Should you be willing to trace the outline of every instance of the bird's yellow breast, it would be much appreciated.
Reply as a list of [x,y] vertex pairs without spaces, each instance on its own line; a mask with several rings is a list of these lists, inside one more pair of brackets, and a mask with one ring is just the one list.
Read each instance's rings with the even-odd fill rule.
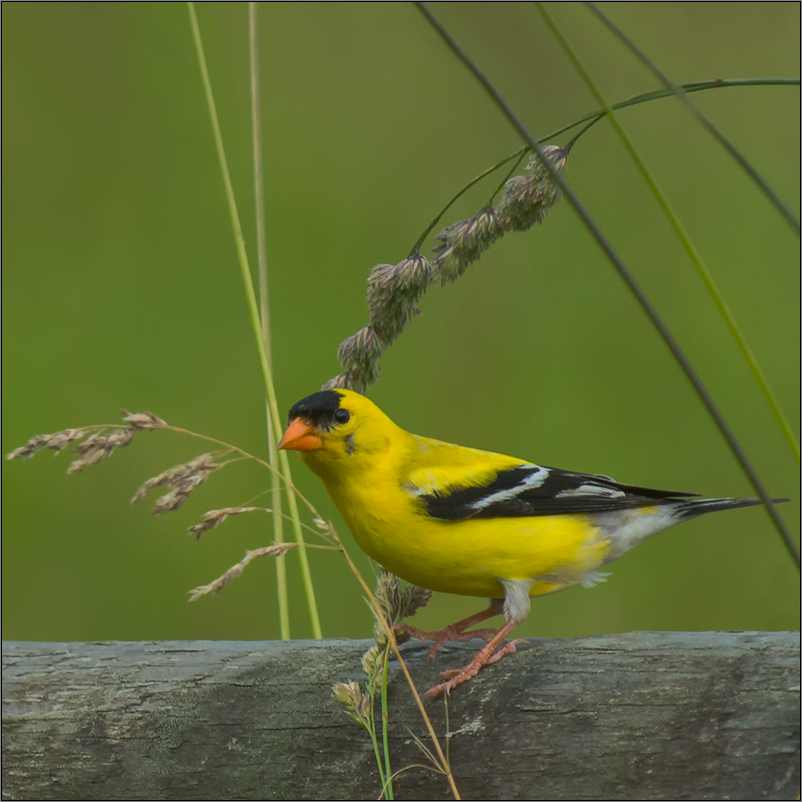
[[373,427],[363,411],[361,427],[324,433],[324,447],[301,454],[304,462],[320,477],[360,548],[385,568],[411,583],[436,591],[504,599],[500,578],[532,581],[530,595],[543,595],[585,581],[587,573],[602,564],[612,546],[587,516],[577,514],[522,517],[440,519],[427,513],[422,496],[487,485],[500,471],[527,464],[515,458],[452,445],[406,433],[383,415]]
[[455,521],[437,520],[425,514],[422,503],[400,487],[395,479],[377,472],[370,484],[323,476],[328,491],[361,549],[388,570],[411,583],[437,591],[504,599],[504,590],[498,579],[533,580],[530,595],[543,595],[583,581],[588,572],[601,565],[612,546],[585,516],[570,515],[502,518],[480,518]]

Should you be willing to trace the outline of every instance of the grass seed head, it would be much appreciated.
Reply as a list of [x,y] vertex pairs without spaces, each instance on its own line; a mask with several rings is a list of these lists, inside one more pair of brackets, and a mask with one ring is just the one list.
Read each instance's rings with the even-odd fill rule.
[[221,466],[214,463],[212,455],[207,453],[200,456],[186,463],[170,469],[157,476],[146,481],[131,500],[131,505],[144,498],[148,490],[160,486],[166,486],[170,488],[170,492],[159,498],[154,506],[153,513],[160,514],[177,509],[183,504],[191,491],[206,480],[210,474]]
[[400,603],[400,616],[399,620],[415,615],[418,610],[427,605],[432,595],[432,590],[407,583],[405,583]]
[[370,688],[383,670],[384,664],[384,647],[379,645],[374,645],[362,655],[362,668],[368,679],[368,687]]
[[235,578],[239,577],[250,562],[257,557],[268,556],[276,557],[284,555],[291,549],[297,546],[293,541],[283,543],[275,543],[271,545],[253,550],[247,550],[244,558],[239,562],[228,569],[225,573],[209,584],[197,587],[189,591],[190,601],[194,601],[204,595],[209,594],[217,595],[228,582]]
[[425,292],[432,280],[433,270],[428,261],[417,251],[409,257],[396,265],[378,265],[373,268],[367,282],[367,301],[371,324],[385,347],[389,346],[399,335],[411,318],[420,313],[416,303]]
[[396,623],[400,620],[399,616],[401,595],[400,580],[393,574],[387,571],[382,571],[377,580],[374,595],[379,608],[389,624],[392,625]]
[[345,389],[350,389],[351,386],[349,377],[347,373],[343,373],[337,375],[331,379],[330,379],[321,386],[321,390],[338,389],[338,388]]
[[195,536],[196,540],[199,540],[204,532],[216,527],[223,523],[229,515],[235,515],[265,509],[260,507],[246,507],[237,506],[216,510],[209,511],[204,514],[202,522],[189,527],[189,532]]
[[[390,627],[396,624],[405,618],[414,615],[416,611],[427,604],[432,595],[432,591],[405,582],[390,572],[382,571],[377,580],[374,595],[378,606]],[[382,647],[386,644],[387,636],[374,611],[374,638],[377,644]]]
[[441,241],[435,248],[432,265],[443,285],[457,280],[472,262],[476,261],[487,248],[505,232],[499,223],[496,211],[491,207],[487,207],[478,213],[475,217],[455,223],[442,230],[435,238]]
[[380,374],[379,359],[385,348],[372,326],[366,326],[340,344],[338,351],[338,357],[345,368],[350,387],[360,392],[376,382]]
[[73,461],[68,469],[68,473],[78,472],[87,466],[98,462],[102,459],[111,456],[117,448],[127,446],[132,440],[135,429],[129,426],[116,429],[107,434],[93,434],[74,448],[73,453],[79,455],[79,459]]
[[397,265],[379,265],[373,268],[368,280],[367,302],[371,326],[385,347],[394,341],[415,313],[415,302],[408,299],[407,293],[399,289]]
[[[543,220],[548,211],[561,198],[561,190],[537,155],[533,154],[529,161],[527,168],[529,175],[514,176],[508,180],[504,186],[497,212],[499,225],[505,230],[522,231]],[[543,148],[545,157],[557,172],[562,173],[566,163],[566,151],[558,146],[547,146]]]
[[85,437],[85,431],[78,429],[66,429],[55,433],[36,435],[25,444],[6,455],[6,459],[10,460],[19,459],[30,459],[39,449],[46,448],[58,453],[74,441]]
[[379,360],[384,351],[400,334],[411,318],[420,313],[417,302],[431,283],[434,273],[433,266],[416,250],[411,256],[396,265],[380,264],[373,267],[367,281],[367,302],[370,318],[370,325],[362,329],[341,343],[337,354],[345,370],[322,385],[322,390],[342,388],[363,392],[380,378]]
[[335,700],[344,706],[349,717],[361,726],[366,727],[368,722],[366,718],[367,710],[366,700],[359,685],[353,681],[346,683],[337,683],[332,686],[332,695]]
[[167,426],[166,422],[151,412],[137,413],[132,413],[122,410],[124,414],[123,420],[127,422],[134,429],[146,429],[161,428]]

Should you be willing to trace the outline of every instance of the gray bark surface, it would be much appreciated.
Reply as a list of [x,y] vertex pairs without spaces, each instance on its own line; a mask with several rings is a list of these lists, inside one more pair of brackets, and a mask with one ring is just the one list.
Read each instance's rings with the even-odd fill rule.
[[[217,642],[3,643],[2,783],[4,799],[377,799],[380,791],[375,759],[367,732],[352,722],[331,696],[331,683],[364,680],[359,660],[371,641]],[[454,691],[448,701],[430,700],[426,707],[449,758],[458,788],[464,799],[796,799],[799,792],[799,633],[776,632],[638,633],[581,638],[532,640]],[[392,770],[427,762],[415,740],[430,746],[426,730],[396,663],[389,691]],[[445,647],[432,666],[426,661],[426,647],[415,641],[401,648],[421,691],[433,685],[438,671],[467,664],[480,642]],[[414,767],[395,779],[395,799],[451,799],[444,777]]]

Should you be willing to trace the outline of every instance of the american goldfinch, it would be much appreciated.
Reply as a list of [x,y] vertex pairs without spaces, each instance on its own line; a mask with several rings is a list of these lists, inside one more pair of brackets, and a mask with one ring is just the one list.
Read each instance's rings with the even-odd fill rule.
[[[319,391],[294,404],[279,449],[300,451],[303,462],[320,477],[360,548],[387,570],[411,583],[435,591],[490,598],[489,608],[433,634],[403,624],[399,627],[411,635],[435,641],[430,657],[448,640],[465,640],[479,636],[489,640],[467,667],[441,675],[447,680],[428,691],[428,696],[449,690],[472,677],[483,667],[514,651],[516,640],[501,646],[506,636],[529,614],[531,598],[576,585],[592,586],[606,577],[596,569],[612,562],[650,536],[704,513],[760,504],[759,498],[702,499],[694,494],[651,489],[617,483],[609,477],[558,470],[515,458],[412,435],[399,427],[366,397],[345,389]],[[506,621],[501,630],[465,630],[503,611]]]

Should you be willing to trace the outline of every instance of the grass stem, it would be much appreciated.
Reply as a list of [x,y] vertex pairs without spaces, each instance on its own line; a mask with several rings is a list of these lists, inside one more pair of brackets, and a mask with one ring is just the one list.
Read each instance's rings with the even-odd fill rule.
[[460,47],[449,33],[422,2],[414,3],[452,51],[473,74],[522,138],[537,155],[554,182],[559,185],[564,195],[638,302],[684,372],[762,501],[795,564],[799,567],[800,557],[799,550],[775,507],[770,496],[734,434],[680,346],[636,280],[561,174],[550,164],[541,147],[493,85],[475,63]]
[[[254,180],[255,216],[257,239],[257,264],[258,270],[261,332],[264,350],[272,372],[272,357],[268,286],[268,272],[265,222],[264,183],[262,161],[261,115],[257,23],[257,8],[255,3],[249,1],[249,53]],[[276,571],[280,629],[282,641],[290,639],[289,609],[285,554],[276,557]],[[272,508],[277,513],[272,516],[274,543],[284,543],[281,487],[275,474],[271,472],[269,477]],[[269,409],[266,403],[266,428],[269,463],[274,469],[278,469],[278,451],[276,445],[276,433]]]
[[[194,4],[189,1],[188,6],[190,21],[213,131],[214,138],[229,208],[238,258],[252,325],[254,331],[259,359],[265,384],[268,413],[272,420],[274,434],[278,429],[280,420],[270,361],[266,350],[259,309],[253,283],[246,249],[223,143]],[[292,485],[288,460],[284,452],[278,452],[279,469],[286,482],[289,512],[298,546],[303,581],[308,603],[313,636],[319,640],[322,636],[305,546],[296,499],[289,489]]]
[[800,235],[800,222],[790,209],[779,197],[752,165],[701,111],[696,106],[679,86],[675,85],[633,41],[592,2],[584,3],[599,19],[652,73],[665,87],[681,101],[711,134],[730,154],[755,183],[796,233]]
[[381,696],[382,729],[383,747],[385,763],[385,772],[386,780],[384,784],[384,789],[385,797],[390,800],[394,800],[394,794],[392,781],[393,775],[390,762],[388,734],[389,728],[389,710],[387,694],[388,682],[388,670],[390,646],[389,641],[385,648],[382,663]]
[[[426,712],[423,702],[400,652],[393,628],[387,621],[378,604],[374,595],[357,568],[347,551],[341,546],[341,551],[351,571],[361,586],[384,632],[400,666],[433,743],[437,757],[437,761],[445,776],[456,801],[461,799],[452,773],[447,758],[442,749],[431,721]],[[331,529],[333,537],[338,537]]]
[[766,399],[796,459],[800,462],[800,447],[792,429],[754,355],[708,269],[677,216],[613,111],[572,48],[553,21],[543,3],[535,4],[543,19],[588,88],[609,118],[625,149],[641,173],[644,180],[656,199],[711,296]]

